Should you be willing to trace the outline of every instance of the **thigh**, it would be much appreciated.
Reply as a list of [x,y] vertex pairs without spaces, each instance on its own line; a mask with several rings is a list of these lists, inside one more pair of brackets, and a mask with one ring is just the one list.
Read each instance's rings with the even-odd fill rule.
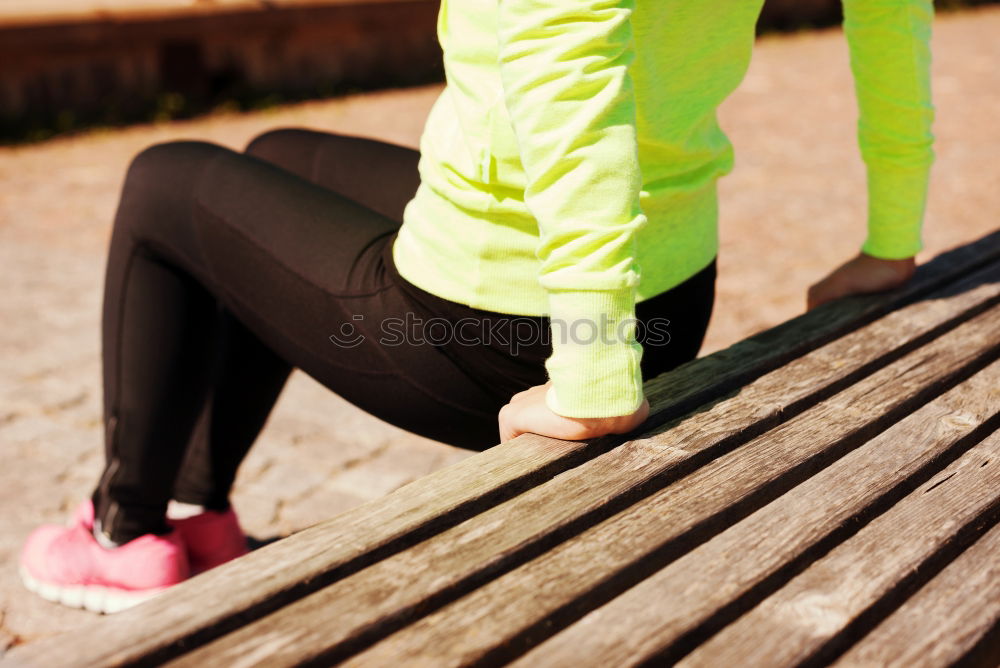
[[394,220],[402,221],[403,210],[415,193],[420,181],[418,170],[419,152],[414,149],[373,139],[298,128],[283,128],[270,131],[258,136],[249,143],[244,152],[290,171],[311,182],[334,191]]
[[[131,232],[140,244],[194,275],[236,317],[272,350],[360,408],[405,429],[464,447],[487,447],[496,443],[495,402],[443,354],[434,348],[381,345],[381,328],[386,319],[404,319],[409,305],[385,269],[386,250],[400,224],[388,217],[265,161],[210,144],[187,142],[159,146],[155,156],[144,158],[145,182],[161,184],[162,196],[145,198],[146,214]],[[182,182],[191,184],[191,192],[178,192],[166,186]],[[182,180],[176,172],[181,165],[186,171]]]

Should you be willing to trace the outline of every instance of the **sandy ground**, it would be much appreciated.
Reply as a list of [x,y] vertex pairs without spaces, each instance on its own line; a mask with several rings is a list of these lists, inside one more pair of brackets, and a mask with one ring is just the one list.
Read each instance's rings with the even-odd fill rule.
[[[415,147],[437,85],[285,107],[265,112],[97,132],[31,146],[0,149],[0,266],[3,285],[0,306],[0,443],[6,464],[0,483],[0,649],[72,627],[91,615],[47,603],[23,591],[16,577],[16,554],[25,535],[41,521],[62,521],[77,501],[88,494],[99,473],[102,456],[98,326],[104,255],[116,201],[129,159],[146,145],[181,138],[205,139],[239,149],[255,134],[278,126],[303,126],[371,136]],[[762,39],[744,84],[722,109],[723,125],[737,146],[737,169],[722,182],[720,273],[717,303],[703,355],[802,312],[807,286],[858,250],[864,238],[864,175],[854,139],[855,111],[845,43],[837,30]],[[287,534],[386,493],[418,477],[464,458],[465,452],[406,434],[355,409],[296,371],[262,437],[241,470],[233,500],[249,532],[261,539]],[[935,29],[936,164],[920,262],[943,250],[979,237],[1000,226],[1000,125],[995,121],[1000,111],[1000,8],[940,16]]]

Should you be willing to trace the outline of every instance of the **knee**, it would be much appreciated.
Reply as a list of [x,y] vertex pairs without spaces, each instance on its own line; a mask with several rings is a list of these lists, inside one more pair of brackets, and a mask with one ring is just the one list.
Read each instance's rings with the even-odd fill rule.
[[266,132],[254,138],[247,146],[243,153],[295,174],[307,180],[312,180],[314,175],[316,152],[320,144],[317,132],[299,128],[281,128]]
[[225,148],[211,143],[195,141],[170,141],[151,145],[140,151],[130,162],[125,178],[125,191],[154,189],[165,183],[175,183],[182,175],[191,174],[192,169],[199,171],[213,157]]
[[295,148],[313,140],[314,132],[306,129],[289,127],[270,130],[256,136],[247,144],[244,153],[272,162],[281,160],[283,155],[290,155],[296,153]]
[[189,209],[193,202],[200,177],[205,168],[214,157],[228,149],[211,143],[192,141],[175,141],[151,145],[138,153],[132,160],[127,170],[115,225],[127,225],[131,227],[157,225],[156,221],[171,219]]

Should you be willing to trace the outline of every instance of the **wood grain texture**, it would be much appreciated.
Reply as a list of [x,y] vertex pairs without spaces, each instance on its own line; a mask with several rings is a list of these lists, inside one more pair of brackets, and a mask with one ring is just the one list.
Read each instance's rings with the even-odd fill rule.
[[[575,523],[592,522],[593,514],[614,507],[616,501],[726,437],[735,435],[762,421],[762,409],[777,415],[788,408],[789,402],[821,387],[824,380],[840,378],[884,352],[885,344],[924,330],[916,314],[934,314],[930,322],[940,322],[955,302],[921,302],[922,309],[914,308],[906,321],[890,316],[868,328],[837,341],[754,384],[763,394],[744,393],[671,429],[669,439],[643,438],[626,444],[427,541],[334,584],[177,660],[182,666],[207,661],[232,662],[247,654],[266,658],[267,663],[293,663],[313,658],[326,647],[340,646],[335,657],[401,626],[435,604],[434,597],[451,598],[540,551],[566,533],[572,535]],[[899,369],[918,367],[922,374],[913,387],[917,391],[949,372],[949,360],[958,368],[997,344],[990,335],[1000,324],[1000,308],[994,308],[906,359],[852,390],[859,393],[882,392],[882,402],[868,400],[866,413],[844,422],[840,405],[809,423],[812,429],[842,435],[897,406],[908,397],[906,384],[899,379]],[[940,355],[938,366],[922,366],[920,361]],[[826,423],[841,422],[844,429],[828,431]],[[999,286],[985,281],[980,288],[988,292]],[[886,393],[885,385],[891,378],[897,385]]]
[[[1000,326],[1000,307],[996,307],[852,386],[810,410],[722,456],[632,506],[394,634],[347,661],[346,665],[375,665],[405,658],[408,664],[451,666],[480,661],[491,663],[513,657],[610,598],[787,491],[900,419],[893,411],[912,412],[911,400],[939,382],[946,373],[997,349],[996,328]],[[580,468],[590,468],[582,481],[591,481],[624,464],[612,458],[631,443]],[[489,511],[505,520],[492,530],[497,537],[526,521],[528,512],[504,516],[502,507]],[[346,590],[332,587],[310,598],[340,612]],[[277,614],[271,626],[260,625],[258,633],[279,628],[294,629],[294,606]],[[672,429],[662,439],[652,438],[645,443],[665,445],[664,454],[679,446]],[[427,558],[425,568],[436,568],[446,556],[439,552]],[[538,505],[529,511],[538,514],[555,512],[550,505]],[[555,501],[556,505],[574,496],[568,487]],[[466,547],[457,534],[446,545]],[[237,637],[219,643],[235,650]],[[405,556],[414,560],[420,553],[413,549]],[[411,581],[407,589],[417,589],[420,583]],[[321,604],[307,614],[320,614]],[[419,547],[430,550],[435,540]],[[702,425],[710,435],[714,425]],[[239,641],[252,641],[247,633]]]
[[665,664],[730,618],[755,604],[792,575],[789,565],[814,559],[940,469],[949,457],[957,457],[989,420],[1000,423],[1000,362],[996,362],[937,398],[782,496],[688,553],[536,647],[514,662],[514,666],[606,665],[631,666],[656,658]]
[[791,666],[810,658],[850,627],[859,616],[880,604],[892,606],[906,593],[905,580],[919,576],[922,568],[933,569],[935,557],[947,559],[964,548],[969,533],[990,529],[1000,518],[1000,431],[995,432],[838,547],[812,565],[770,597],[684,658],[678,666],[762,665]]
[[[99,620],[77,632],[15,650],[11,656],[26,664],[111,665],[141,660],[158,661],[180,653],[403,550],[609,450],[620,442],[608,438],[591,443],[565,442],[526,435],[419,480],[384,497],[184,583],[170,593],[109,620]],[[975,310],[996,297],[995,270],[986,265],[1000,256],[1000,232],[943,255],[918,269],[917,277],[901,290],[832,303],[716,354],[690,363],[646,384],[657,413],[655,421],[666,422],[777,367],[788,358],[787,345],[799,351],[816,346],[860,322],[908,304],[894,327],[883,327],[881,336],[897,336],[892,341],[911,341],[969,309]],[[804,371],[797,384],[783,385],[778,373],[724,400],[732,424],[720,423],[721,414],[708,421],[725,438],[763,424],[776,424],[794,400],[805,401],[827,385],[846,381],[861,368],[853,363],[865,348],[858,337],[824,346],[826,360],[792,361]],[[673,449],[676,463],[699,451],[697,443],[686,448],[639,439],[641,446],[620,456],[652,477],[672,468],[661,461]],[[978,267],[983,275],[958,289],[948,282]],[[884,350],[859,358],[862,363],[877,364]],[[934,288],[947,300],[927,299]],[[694,425],[684,436],[690,439],[700,430]],[[700,448],[713,439],[705,432]],[[822,375],[806,377],[806,370]],[[85,640],[100,636],[100,643]]]
[[[693,361],[647,382],[645,388],[654,414],[648,424],[657,424],[667,421],[673,412],[660,409],[673,407],[678,397],[690,397],[688,405],[692,408],[710,399],[717,388],[736,388],[764,373],[787,363],[832,340],[914,302],[925,300],[934,292],[939,299],[955,296],[969,287],[970,283],[956,284],[962,277],[1000,261],[1000,229],[972,243],[951,250],[918,267],[914,276],[906,285],[894,291],[849,297],[829,303],[750,337],[714,354]],[[983,278],[987,282],[994,282],[993,278]]]
[[991,654],[992,665],[1000,664],[1000,635],[997,625],[1000,620],[1000,524],[981,538],[834,663],[837,668],[863,667],[908,668],[912,666],[942,667],[954,665],[985,640],[991,644],[983,654]]

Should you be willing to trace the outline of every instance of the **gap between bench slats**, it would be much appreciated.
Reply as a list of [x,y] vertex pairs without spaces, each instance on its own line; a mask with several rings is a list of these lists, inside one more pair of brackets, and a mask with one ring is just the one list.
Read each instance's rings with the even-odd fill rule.
[[929,478],[982,437],[982,433],[999,425],[1000,361],[943,394],[781,497],[677,560],[528,652],[514,666],[553,666],[581,656],[591,665],[636,665],[654,657],[653,665],[671,662],[752,607],[802,569]]
[[876,666],[890,668],[908,668],[919,665],[931,668],[951,666],[964,659],[965,665],[1000,666],[1000,535],[1000,524],[977,541],[834,663],[837,668],[853,666]]
[[991,435],[842,544],[823,557],[743,617],[720,632],[677,664],[684,667],[738,665],[791,666],[809,658],[805,665],[827,665],[830,655],[836,656],[838,647],[864,630],[867,620],[895,607],[896,603],[938,571],[1000,520],[1000,430]]
[[[177,587],[174,592],[117,616],[115,625],[98,622],[61,637],[33,644],[12,653],[24,662],[65,662],[77,665],[102,665],[163,659],[220,634],[442,530],[613,447],[619,441],[603,439],[590,443],[564,442],[526,435],[425,477],[384,498],[376,500]],[[1000,257],[1000,232],[942,255],[918,268],[916,277],[902,289],[890,293],[852,298],[811,312],[725,350],[694,361],[646,384],[661,421],[666,421],[778,365],[785,357],[775,340],[796,341],[798,349],[814,345],[829,334],[921,298],[953,280]],[[226,591],[223,605],[205,605],[205,590]],[[78,642],[97,633],[104,639],[100,644]],[[133,628],[147,629],[141,637],[134,637]]]
[[[322,663],[342,659],[418,617],[481,585],[457,604],[412,625],[373,648],[378,655],[359,657],[359,664],[420,656],[437,665],[457,665],[493,650],[493,645],[513,646],[509,640],[537,623],[552,631],[551,613],[631,566],[649,552],[664,548],[685,550],[774,497],[895,422],[937,394],[986,365],[988,356],[1000,356],[1000,343],[993,334],[1000,326],[1000,306],[996,306],[740,448],[715,460],[627,510],[627,516],[643,515],[620,526],[618,517],[601,524],[600,539],[581,550],[567,546],[582,540],[580,536],[547,552],[556,541],[594,522],[583,510],[604,511],[643,483],[656,483],[655,474],[711,444],[733,424],[729,410],[716,411],[709,422],[702,413],[665,434],[630,442],[433,538],[329,586],[179,659],[178,666],[210,661],[230,663],[247,653],[263,657],[268,665],[287,665],[315,659]],[[485,581],[535,556],[535,560],[483,586]],[[576,555],[565,563],[558,562],[565,549]]]
[[[951,250],[918,267],[912,280],[900,290],[882,294],[853,296],[800,315],[775,327],[765,330],[716,353],[690,362],[646,382],[644,388],[651,405],[651,417],[643,428],[648,430],[750,381],[850,332],[917,301],[927,299],[933,293],[936,298],[953,297],[979,283],[994,281],[992,271],[979,271],[1000,262],[1000,229],[970,244]],[[970,281],[962,279],[977,271],[981,278]],[[824,307],[831,306],[829,311],[823,312]]]

